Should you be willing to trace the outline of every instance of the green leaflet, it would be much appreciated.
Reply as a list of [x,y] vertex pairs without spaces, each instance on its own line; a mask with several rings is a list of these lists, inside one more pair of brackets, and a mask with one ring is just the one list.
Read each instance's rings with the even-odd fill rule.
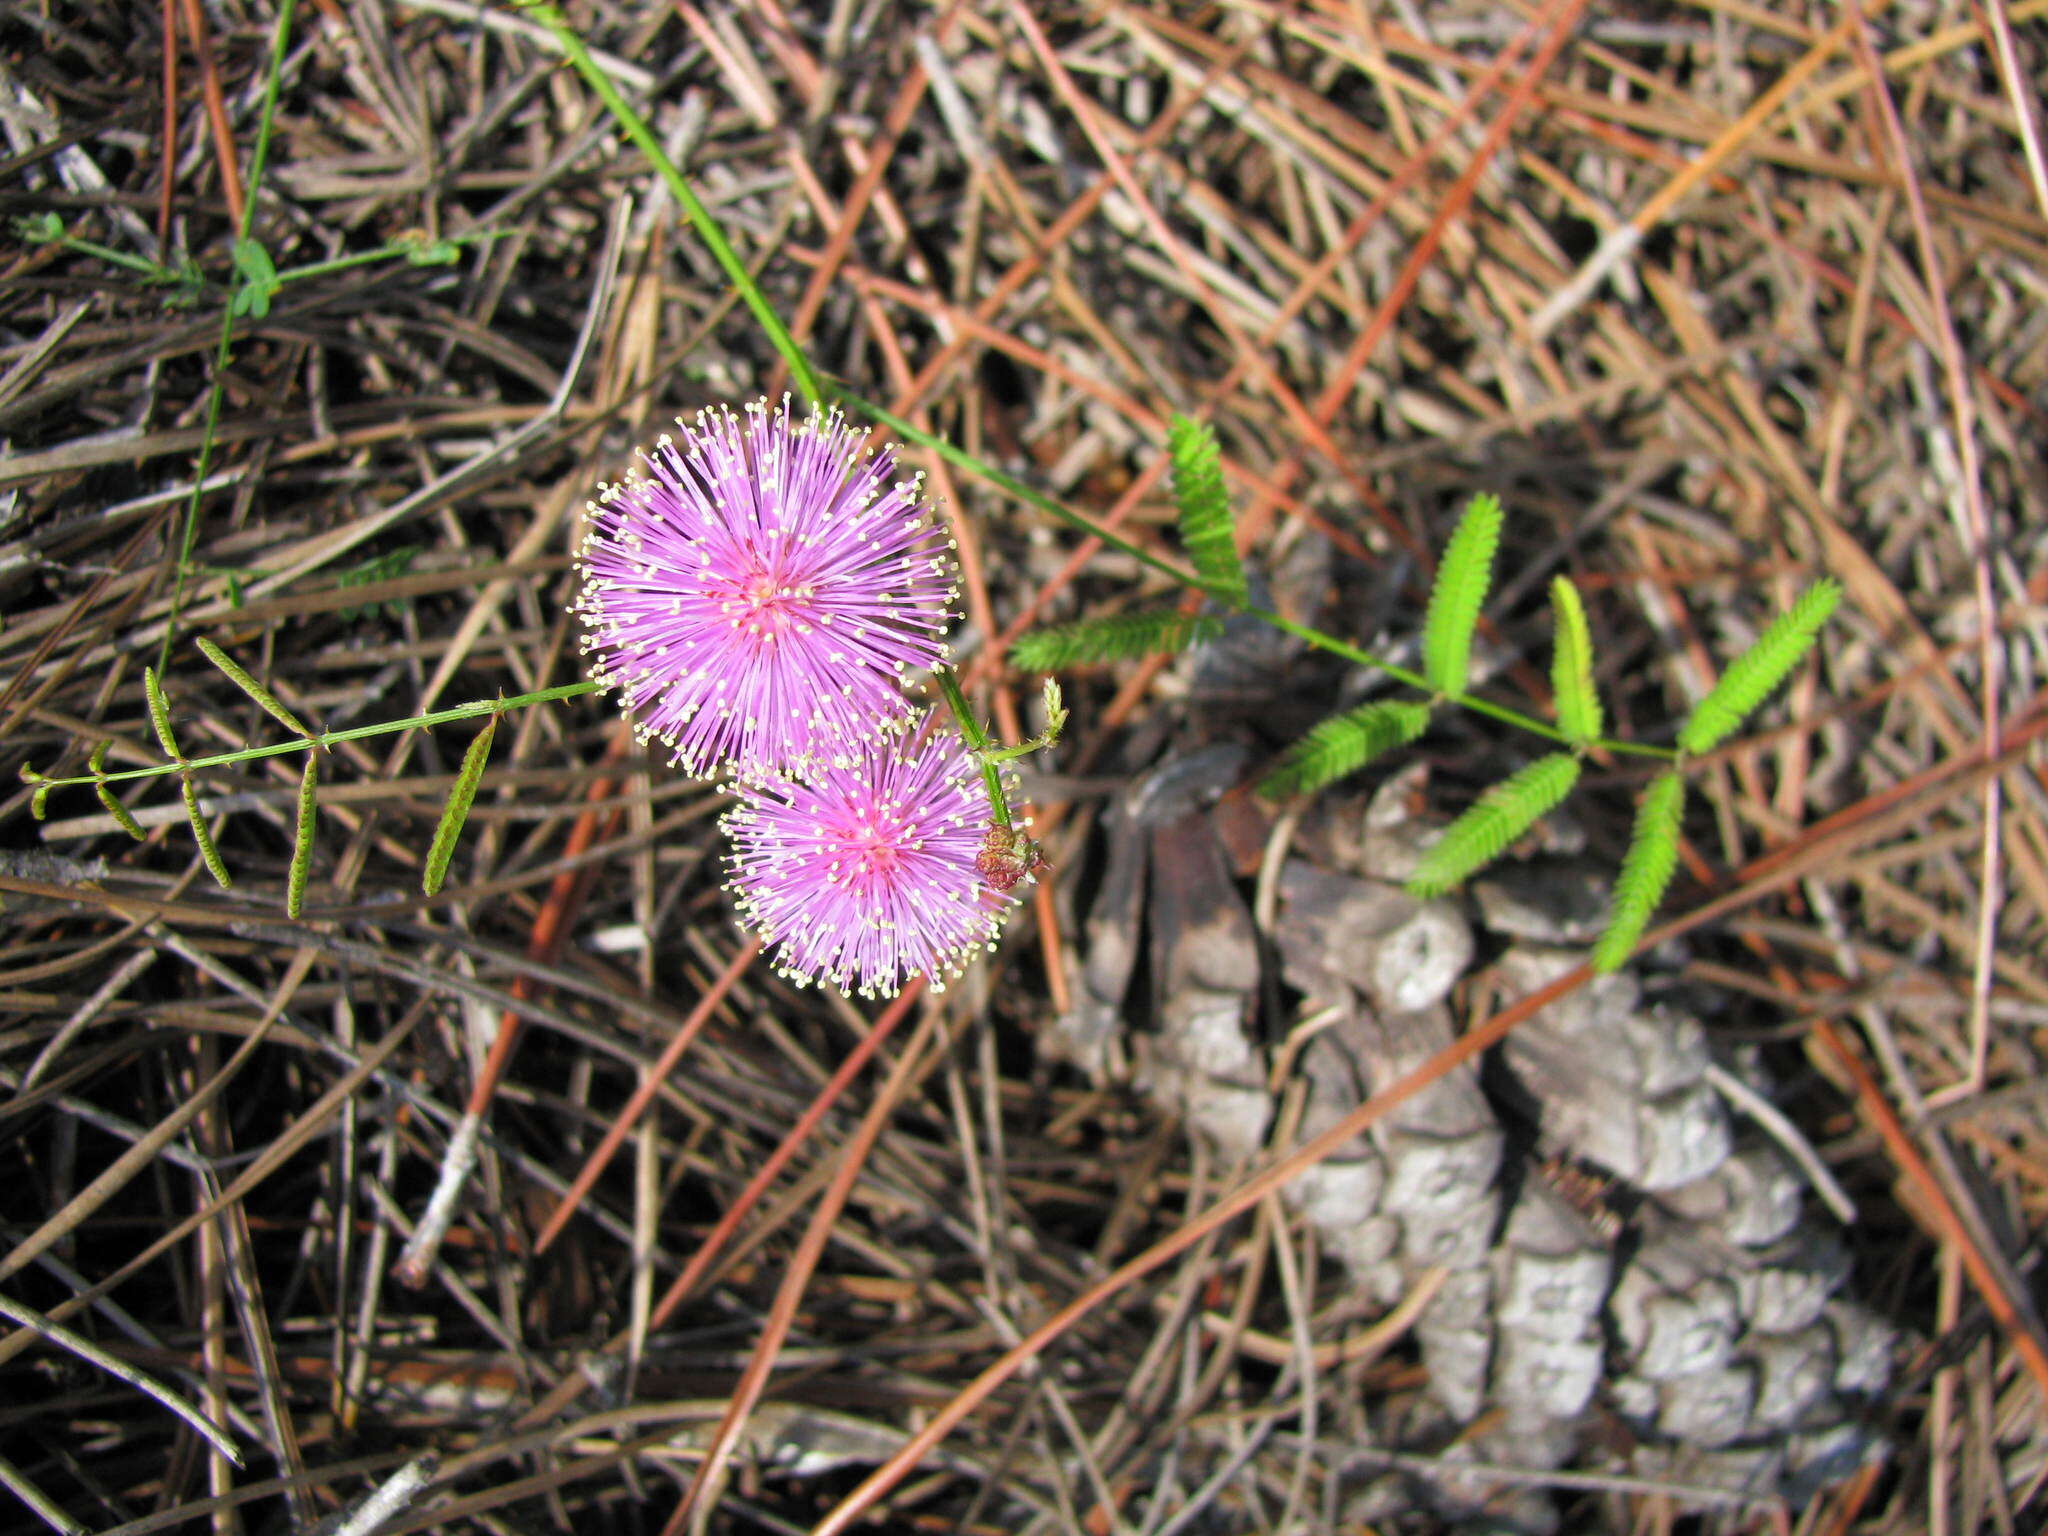
[[251,675],[214,643],[204,638],[199,638],[196,645],[210,661],[262,708],[297,736],[311,739],[314,735],[280,702]]
[[1428,725],[1430,710],[1426,704],[1409,702],[1374,702],[1322,720],[1289,748],[1281,763],[1262,780],[1259,791],[1270,798],[1315,791],[1359,769],[1378,756],[1417,739]]
[[450,792],[430,847],[423,873],[422,887],[424,895],[435,896],[441,888],[458,838],[473,802],[486,766],[498,716],[492,715],[467,750],[455,783]]
[[146,841],[146,833],[125,806],[113,793],[105,782],[96,782],[94,788],[104,808],[120,827],[137,841]]
[[293,851],[288,870],[286,914],[295,921],[301,917],[317,820],[317,754],[309,750],[306,754],[298,796]]
[[166,755],[174,761],[182,762],[183,758],[172,731],[165,695],[154,669],[146,666],[144,675],[145,691],[149,712],[155,732]]
[[1411,895],[1424,899],[1444,894],[1503,852],[1514,840],[1567,796],[1580,773],[1580,759],[1568,753],[1555,753],[1536,760],[1490,789],[1425,852],[1406,886]]
[[1607,925],[1592,953],[1591,965],[1597,972],[1612,972],[1627,962],[1661,900],[1675,871],[1685,792],[1684,778],[1676,771],[1666,771],[1650,783],[1639,804],[1631,840],[1611,897]]
[[231,888],[232,881],[201,811],[196,787],[188,775],[181,778],[181,790],[186,811],[203,861],[218,885],[224,889]]
[[1432,689],[1447,697],[1458,697],[1465,689],[1472,638],[1490,585],[1492,560],[1498,543],[1504,513],[1500,501],[1490,493],[1479,493],[1468,504],[1439,567],[1425,619],[1423,639],[1424,673]]
[[1190,615],[1175,611],[1146,611],[1044,628],[1020,636],[1010,649],[1010,662],[1024,671],[1049,672],[1074,666],[1126,659],[1160,651],[1176,652],[1221,633],[1222,622],[1216,615]]
[[1213,429],[1176,413],[1171,419],[1168,437],[1180,536],[1209,595],[1233,607],[1242,608],[1250,603],[1247,579],[1236,548],[1233,519]]
[[1676,739],[1680,751],[1690,755],[1710,751],[1733,732],[1752,711],[1773,691],[1810,649],[1822,624],[1831,615],[1844,593],[1839,583],[1829,577],[1813,585],[1747,650],[1725,669],[1718,683],[1694,709]]
[[1598,741],[1603,729],[1602,709],[1593,678],[1590,633],[1582,604],[1573,584],[1561,575],[1551,582],[1555,632],[1552,678],[1558,724],[1569,742],[1578,747]]

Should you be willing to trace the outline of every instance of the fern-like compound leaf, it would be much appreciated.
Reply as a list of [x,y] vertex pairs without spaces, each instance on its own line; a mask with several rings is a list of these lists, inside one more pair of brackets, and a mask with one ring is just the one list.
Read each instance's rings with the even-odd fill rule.
[[181,779],[182,798],[203,861],[218,885],[224,889],[231,888],[232,881],[201,811],[197,790],[189,776]]
[[1175,611],[1145,611],[1045,628],[1021,635],[1009,650],[1012,664],[1028,672],[1050,672],[1070,667],[1132,658],[1156,652],[1178,652],[1221,633],[1221,618],[1207,614],[1190,615]]
[[126,807],[115,795],[106,783],[102,781],[95,783],[94,788],[104,808],[121,829],[137,841],[146,840],[146,833]]
[[1639,805],[1630,844],[1611,897],[1606,927],[1594,948],[1591,962],[1596,972],[1612,972],[1627,962],[1662,899],[1675,872],[1685,791],[1683,775],[1671,770],[1652,780]]
[[317,822],[317,754],[309,750],[306,754],[298,795],[293,851],[288,870],[286,909],[289,917],[295,921],[301,916]]
[[1537,760],[1485,792],[1423,855],[1406,886],[1411,895],[1424,899],[1444,894],[1501,854],[1534,823],[1564,799],[1579,777],[1580,760],[1569,753],[1555,753]]
[[172,729],[165,695],[154,669],[146,666],[144,675],[145,691],[149,712],[155,732],[166,755],[174,761],[183,762],[183,757],[177,745]]
[[1677,744],[1684,754],[1709,752],[1738,728],[1742,722],[1784,679],[1813,645],[1819,630],[1841,600],[1842,587],[1830,577],[1811,586],[1762,636],[1726,668],[1717,684],[1694,709],[1679,734]]
[[1425,619],[1423,638],[1424,673],[1431,689],[1447,697],[1458,697],[1466,685],[1471,642],[1491,581],[1492,564],[1504,515],[1498,498],[1483,492],[1470,501],[1451,539],[1437,573]]
[[268,690],[218,646],[205,638],[198,638],[197,646],[209,660],[256,703],[295,735],[310,738],[314,735]]
[[1602,708],[1593,679],[1590,631],[1579,595],[1571,582],[1560,575],[1551,584],[1555,630],[1552,678],[1558,724],[1573,745],[1586,745],[1599,740],[1603,726]]
[[423,874],[422,892],[429,897],[436,895],[442,886],[458,838],[474,800],[486,766],[498,718],[493,714],[469,746],[444,808],[427,856]]
[[1248,582],[1235,544],[1234,521],[1222,473],[1219,450],[1211,427],[1177,414],[1171,420],[1168,439],[1181,539],[1207,592],[1235,609],[1249,604]]
[[1315,791],[1344,777],[1387,752],[1418,739],[1429,722],[1430,707],[1420,702],[1375,702],[1324,719],[1290,747],[1281,763],[1262,780],[1259,792],[1272,798]]

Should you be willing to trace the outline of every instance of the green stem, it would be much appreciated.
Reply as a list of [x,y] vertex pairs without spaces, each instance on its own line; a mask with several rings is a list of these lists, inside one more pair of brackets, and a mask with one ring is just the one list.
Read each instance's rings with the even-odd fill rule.
[[[386,260],[399,259],[418,266],[417,253],[438,246],[459,246],[505,238],[507,232],[495,230],[473,230],[427,242],[401,242],[388,244],[380,248],[295,267],[275,274],[280,288],[291,283],[344,271]],[[444,260],[424,264],[443,264],[456,258],[451,255]]]
[[725,237],[720,226],[704,206],[642,118],[634,110],[595,61],[556,5],[543,3],[530,6],[527,12],[550,31],[567,58],[656,170],[715,259],[719,263],[789,368],[793,384],[809,403],[821,403],[826,394],[812,365]]
[[[186,588],[189,564],[197,541],[201,495],[205,487],[223,403],[235,316],[232,301],[223,308],[220,337],[216,349],[197,470],[186,509],[170,605],[159,654],[158,675],[166,674]],[[256,143],[252,154],[238,239],[250,238],[261,180],[271,138],[286,46],[295,14],[296,0],[285,0],[278,10]]]
[[939,685],[969,747],[977,756],[991,806],[991,820],[998,827],[1009,829],[1012,823],[999,769],[988,753],[993,744],[972,710],[951,668],[940,668],[934,673]]
[[103,775],[37,780],[52,788],[127,781],[231,765],[318,748],[324,750],[340,744],[501,713],[528,706],[559,701],[598,692],[603,685],[587,679],[508,698],[476,701],[416,716],[294,738],[282,742]]
[[[1559,727],[1508,707],[1466,693],[1445,696],[1447,702],[1576,750],[1604,750],[1617,754],[1672,760],[1676,755],[1671,748],[1605,738],[1589,743],[1573,743]],[[1323,632],[1262,608],[1250,607],[1242,611],[1278,629],[1361,666],[1373,669],[1433,697],[1435,692],[1421,675],[1372,655]]]
[[73,252],[94,257],[111,264],[139,274],[154,282],[162,284],[176,284],[182,281],[181,274],[155,261],[122,252],[90,240],[66,234],[61,242],[64,248]]
[[926,449],[965,471],[1124,554],[1182,586],[1195,590],[1205,590],[1197,576],[1163,559],[1008,474],[872,402],[841,388],[834,388],[834,397],[841,403],[889,429],[905,441]]
[[[1211,590],[1194,574],[1121,537],[1098,522],[890,412],[847,391],[835,389],[835,396],[844,404],[951,463],[1063,523],[1127,555],[1179,585],[1209,597],[1332,654],[1384,674],[1427,695],[1435,692],[1421,675],[1370,654],[1320,630],[1257,606],[1234,607],[1225,594]],[[1555,726],[1505,706],[1463,693],[1448,701],[1555,742],[1566,743],[1567,739]],[[1614,753],[1668,759],[1673,755],[1668,748],[1604,739],[1591,745]]]
[[[555,5],[543,2],[530,8],[665,182],[786,363],[799,390],[814,403],[831,398],[963,470],[1122,553],[1180,585],[1257,618],[1330,653],[1378,671],[1431,695],[1435,691],[1417,674],[1373,656],[1319,630],[1259,608],[1237,608],[1230,595],[1209,589],[1198,577],[886,409],[816,375],[795,340],[658,141],[595,62]],[[1548,723],[1489,701],[1461,695],[1449,701],[1551,741],[1565,742],[1562,732]],[[1586,748],[1668,760],[1673,754],[1666,748],[1602,739]],[[971,740],[978,729],[961,702],[953,706]],[[1001,824],[1008,825],[999,790],[991,790]],[[940,674],[951,701],[959,690]]]

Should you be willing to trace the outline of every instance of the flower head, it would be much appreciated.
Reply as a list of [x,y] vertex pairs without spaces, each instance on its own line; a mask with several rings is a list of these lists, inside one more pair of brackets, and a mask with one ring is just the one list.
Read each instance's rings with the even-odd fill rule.
[[646,468],[601,489],[579,557],[583,585],[575,605],[591,630],[584,643],[595,679],[617,689],[642,738],[659,737],[689,772],[771,775],[844,753],[910,714],[897,680],[906,669],[939,665],[954,587],[948,540],[927,518],[916,479],[897,481],[892,447],[861,459],[858,434],[835,410],[800,422],[758,401],[743,414],[709,410],[643,455]]
[[873,737],[858,754],[792,780],[738,785],[738,803],[725,817],[732,887],[744,920],[774,946],[784,975],[870,996],[893,994],[910,974],[924,973],[937,982],[959,971],[976,950],[992,942],[1013,899],[978,868],[991,812],[978,760],[954,732],[940,729],[920,742],[905,734]]

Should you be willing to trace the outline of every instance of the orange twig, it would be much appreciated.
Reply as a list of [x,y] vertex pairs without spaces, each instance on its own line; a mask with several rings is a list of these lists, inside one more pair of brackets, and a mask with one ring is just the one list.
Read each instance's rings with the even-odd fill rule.
[[578,1208],[617,1150],[726,994],[761,950],[762,942],[757,935],[741,946],[723,972],[710,985],[587,1159],[535,1240],[533,1250],[536,1257],[545,1252]]
[[[761,1397],[787,1334],[795,1321],[804,1292],[832,1236],[833,1229],[890,1114],[905,1088],[941,1015],[936,1008],[927,1008],[850,1141],[839,1152],[836,1170],[792,1256],[770,1308],[761,1336],[689,1485],[662,1532],[662,1536],[679,1536],[691,1511],[719,1479],[746,1420]],[[923,987],[907,987],[887,1010],[899,1018],[922,993]]]
[[222,193],[232,225],[239,230],[243,220],[244,199],[231,124],[228,119],[223,91],[200,0],[183,0],[186,24],[201,71],[202,92],[221,173]]
[[2025,1363],[2044,1399],[2048,1399],[2048,1353],[2019,1315],[1978,1246],[1973,1242],[1934,1174],[1868,1068],[1827,1019],[1816,1019],[1811,1026],[1812,1034],[1852,1079],[1861,1108],[1868,1114],[1894,1163],[1907,1175],[1925,1202],[1944,1238],[1959,1255],[1986,1308]]
[[914,976],[847,1056],[704,1240],[680,1274],[652,1310],[649,1327],[660,1328],[702,1278],[739,1225],[895,1027],[910,1004],[924,990],[925,978]]

